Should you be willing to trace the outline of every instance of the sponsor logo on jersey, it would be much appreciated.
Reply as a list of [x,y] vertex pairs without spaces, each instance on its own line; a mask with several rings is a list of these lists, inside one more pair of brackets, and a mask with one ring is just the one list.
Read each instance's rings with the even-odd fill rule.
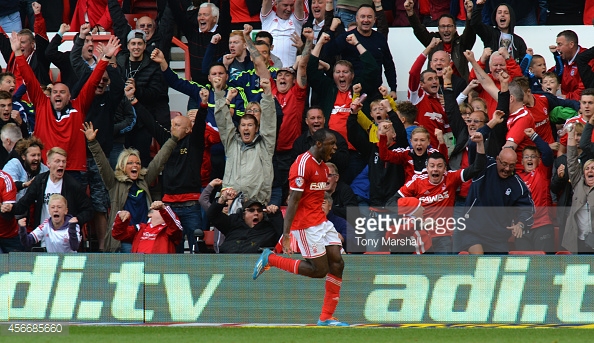
[[326,190],[327,184],[326,182],[319,182],[315,183],[315,182],[310,184],[310,190]]

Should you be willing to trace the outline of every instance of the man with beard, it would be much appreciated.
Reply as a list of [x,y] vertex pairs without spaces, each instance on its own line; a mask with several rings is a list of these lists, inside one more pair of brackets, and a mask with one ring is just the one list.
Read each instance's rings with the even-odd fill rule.
[[32,137],[18,141],[14,150],[20,158],[14,158],[8,161],[2,170],[13,178],[18,193],[16,198],[17,202],[26,193],[27,189],[38,174],[43,173],[49,170],[41,161],[41,152],[43,149],[43,144],[37,137],[33,136]]
[[34,205],[33,218],[29,218],[26,222],[31,223],[33,227],[38,226],[50,217],[48,207],[49,199],[52,194],[60,194],[67,199],[69,205],[69,213],[78,220],[79,225],[83,225],[92,218],[93,209],[89,198],[84,190],[74,177],[66,173],[67,155],[66,151],[58,147],[53,147],[48,151],[47,158],[49,167],[49,171],[40,174],[31,182],[25,195],[15,204],[3,204],[1,208],[2,212],[10,212],[13,214],[18,214],[27,213],[31,205]]

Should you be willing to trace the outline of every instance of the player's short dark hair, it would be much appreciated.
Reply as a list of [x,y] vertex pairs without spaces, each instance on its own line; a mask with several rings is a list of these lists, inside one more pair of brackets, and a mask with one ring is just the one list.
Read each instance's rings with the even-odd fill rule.
[[269,48],[267,49],[270,49],[270,45],[266,42],[262,40],[259,40],[254,42],[254,46],[259,46],[263,45],[267,47]]
[[210,74],[210,72],[213,67],[220,66],[224,68],[226,70],[227,70],[226,66],[221,62],[216,61],[212,63],[209,67],[208,71]]
[[3,78],[9,77],[13,77],[11,78],[16,79],[15,75],[13,73],[9,72],[3,72],[1,73],[0,74],[0,82],[1,82],[5,79]]
[[370,8],[370,9],[374,10],[374,14],[375,12],[374,8],[369,4],[365,3],[361,5],[360,5],[357,10],[357,14],[359,10],[363,8]]
[[428,159],[441,159],[443,160],[446,165],[447,163],[446,157],[442,154],[443,153],[438,152],[432,152],[428,157]]
[[540,153],[537,147],[533,145],[529,145],[531,146],[527,146],[522,149],[522,153],[525,153],[523,152],[528,150],[531,151],[535,151],[540,158]]
[[415,121],[417,117],[418,113],[417,107],[414,105],[409,101],[403,101],[399,103],[398,104],[397,109],[399,114],[403,117],[404,117],[406,123],[410,124],[414,124]]
[[323,143],[326,139],[328,135],[332,135],[332,134],[328,129],[324,128],[320,128],[320,129],[313,133],[312,136],[312,146],[315,146],[317,142]]
[[0,91],[0,100],[3,100],[8,99],[12,100],[12,95],[7,91]]
[[530,88],[530,84],[528,78],[524,76],[520,76],[522,77],[518,77],[514,78],[513,82],[517,83],[518,86],[525,92]]
[[565,37],[566,40],[570,42],[574,42],[576,46],[577,44],[578,46],[578,38],[577,33],[571,30],[562,30],[557,36],[557,37],[561,37],[561,36]]
[[556,73],[552,72],[544,72],[542,76],[543,80],[546,77],[554,78],[556,79],[559,84],[560,82],[559,76]]
[[440,20],[444,18],[448,18],[452,20],[455,24],[455,19],[452,15],[448,13],[445,13],[441,15],[440,16],[437,21],[439,23]]
[[543,56],[538,54],[534,54],[532,57],[532,59],[530,63],[530,67],[532,67],[534,64],[536,59],[543,59],[544,61],[544,57]]
[[259,122],[257,118],[252,114],[250,113],[245,113],[240,119],[240,123],[243,120],[253,120],[257,127],[259,128]]
[[421,73],[420,80],[421,82],[425,82],[424,78],[425,76],[425,74],[430,73],[435,73],[436,75],[436,71],[432,69],[430,69],[430,68],[426,70]]
[[594,96],[594,88],[587,88],[582,91],[581,96]]
[[306,118],[308,117],[311,110],[318,110],[322,112],[322,115],[324,115],[323,109],[320,106],[314,105],[308,108],[306,112],[305,117]]
[[270,43],[272,46],[273,42],[273,36],[267,31],[262,31],[264,30],[260,31],[255,35],[255,40],[258,41],[258,38],[266,38],[270,40]]

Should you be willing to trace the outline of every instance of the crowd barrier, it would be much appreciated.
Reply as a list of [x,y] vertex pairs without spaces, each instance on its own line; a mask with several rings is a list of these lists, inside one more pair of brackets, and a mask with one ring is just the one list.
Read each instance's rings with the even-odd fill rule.
[[[324,290],[324,280],[298,276],[274,269],[264,273],[256,282],[251,279],[252,269],[258,255],[204,255],[54,254],[12,253],[0,256],[0,321],[25,321],[134,323],[315,323],[320,311]],[[346,255],[342,292],[336,315],[342,320],[352,323],[372,324],[435,323],[489,323],[577,324],[594,322],[594,274],[589,270],[594,260],[591,256],[419,256],[403,255]]]

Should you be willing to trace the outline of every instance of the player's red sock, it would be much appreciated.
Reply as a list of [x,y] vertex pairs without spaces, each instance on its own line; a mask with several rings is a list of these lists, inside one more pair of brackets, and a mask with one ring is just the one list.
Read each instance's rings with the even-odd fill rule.
[[324,321],[331,318],[334,313],[339,300],[342,279],[328,273],[326,277],[325,290],[325,294],[320,320]]
[[269,265],[283,270],[294,274],[298,274],[299,265],[301,261],[283,257],[275,254],[271,254],[268,259]]

